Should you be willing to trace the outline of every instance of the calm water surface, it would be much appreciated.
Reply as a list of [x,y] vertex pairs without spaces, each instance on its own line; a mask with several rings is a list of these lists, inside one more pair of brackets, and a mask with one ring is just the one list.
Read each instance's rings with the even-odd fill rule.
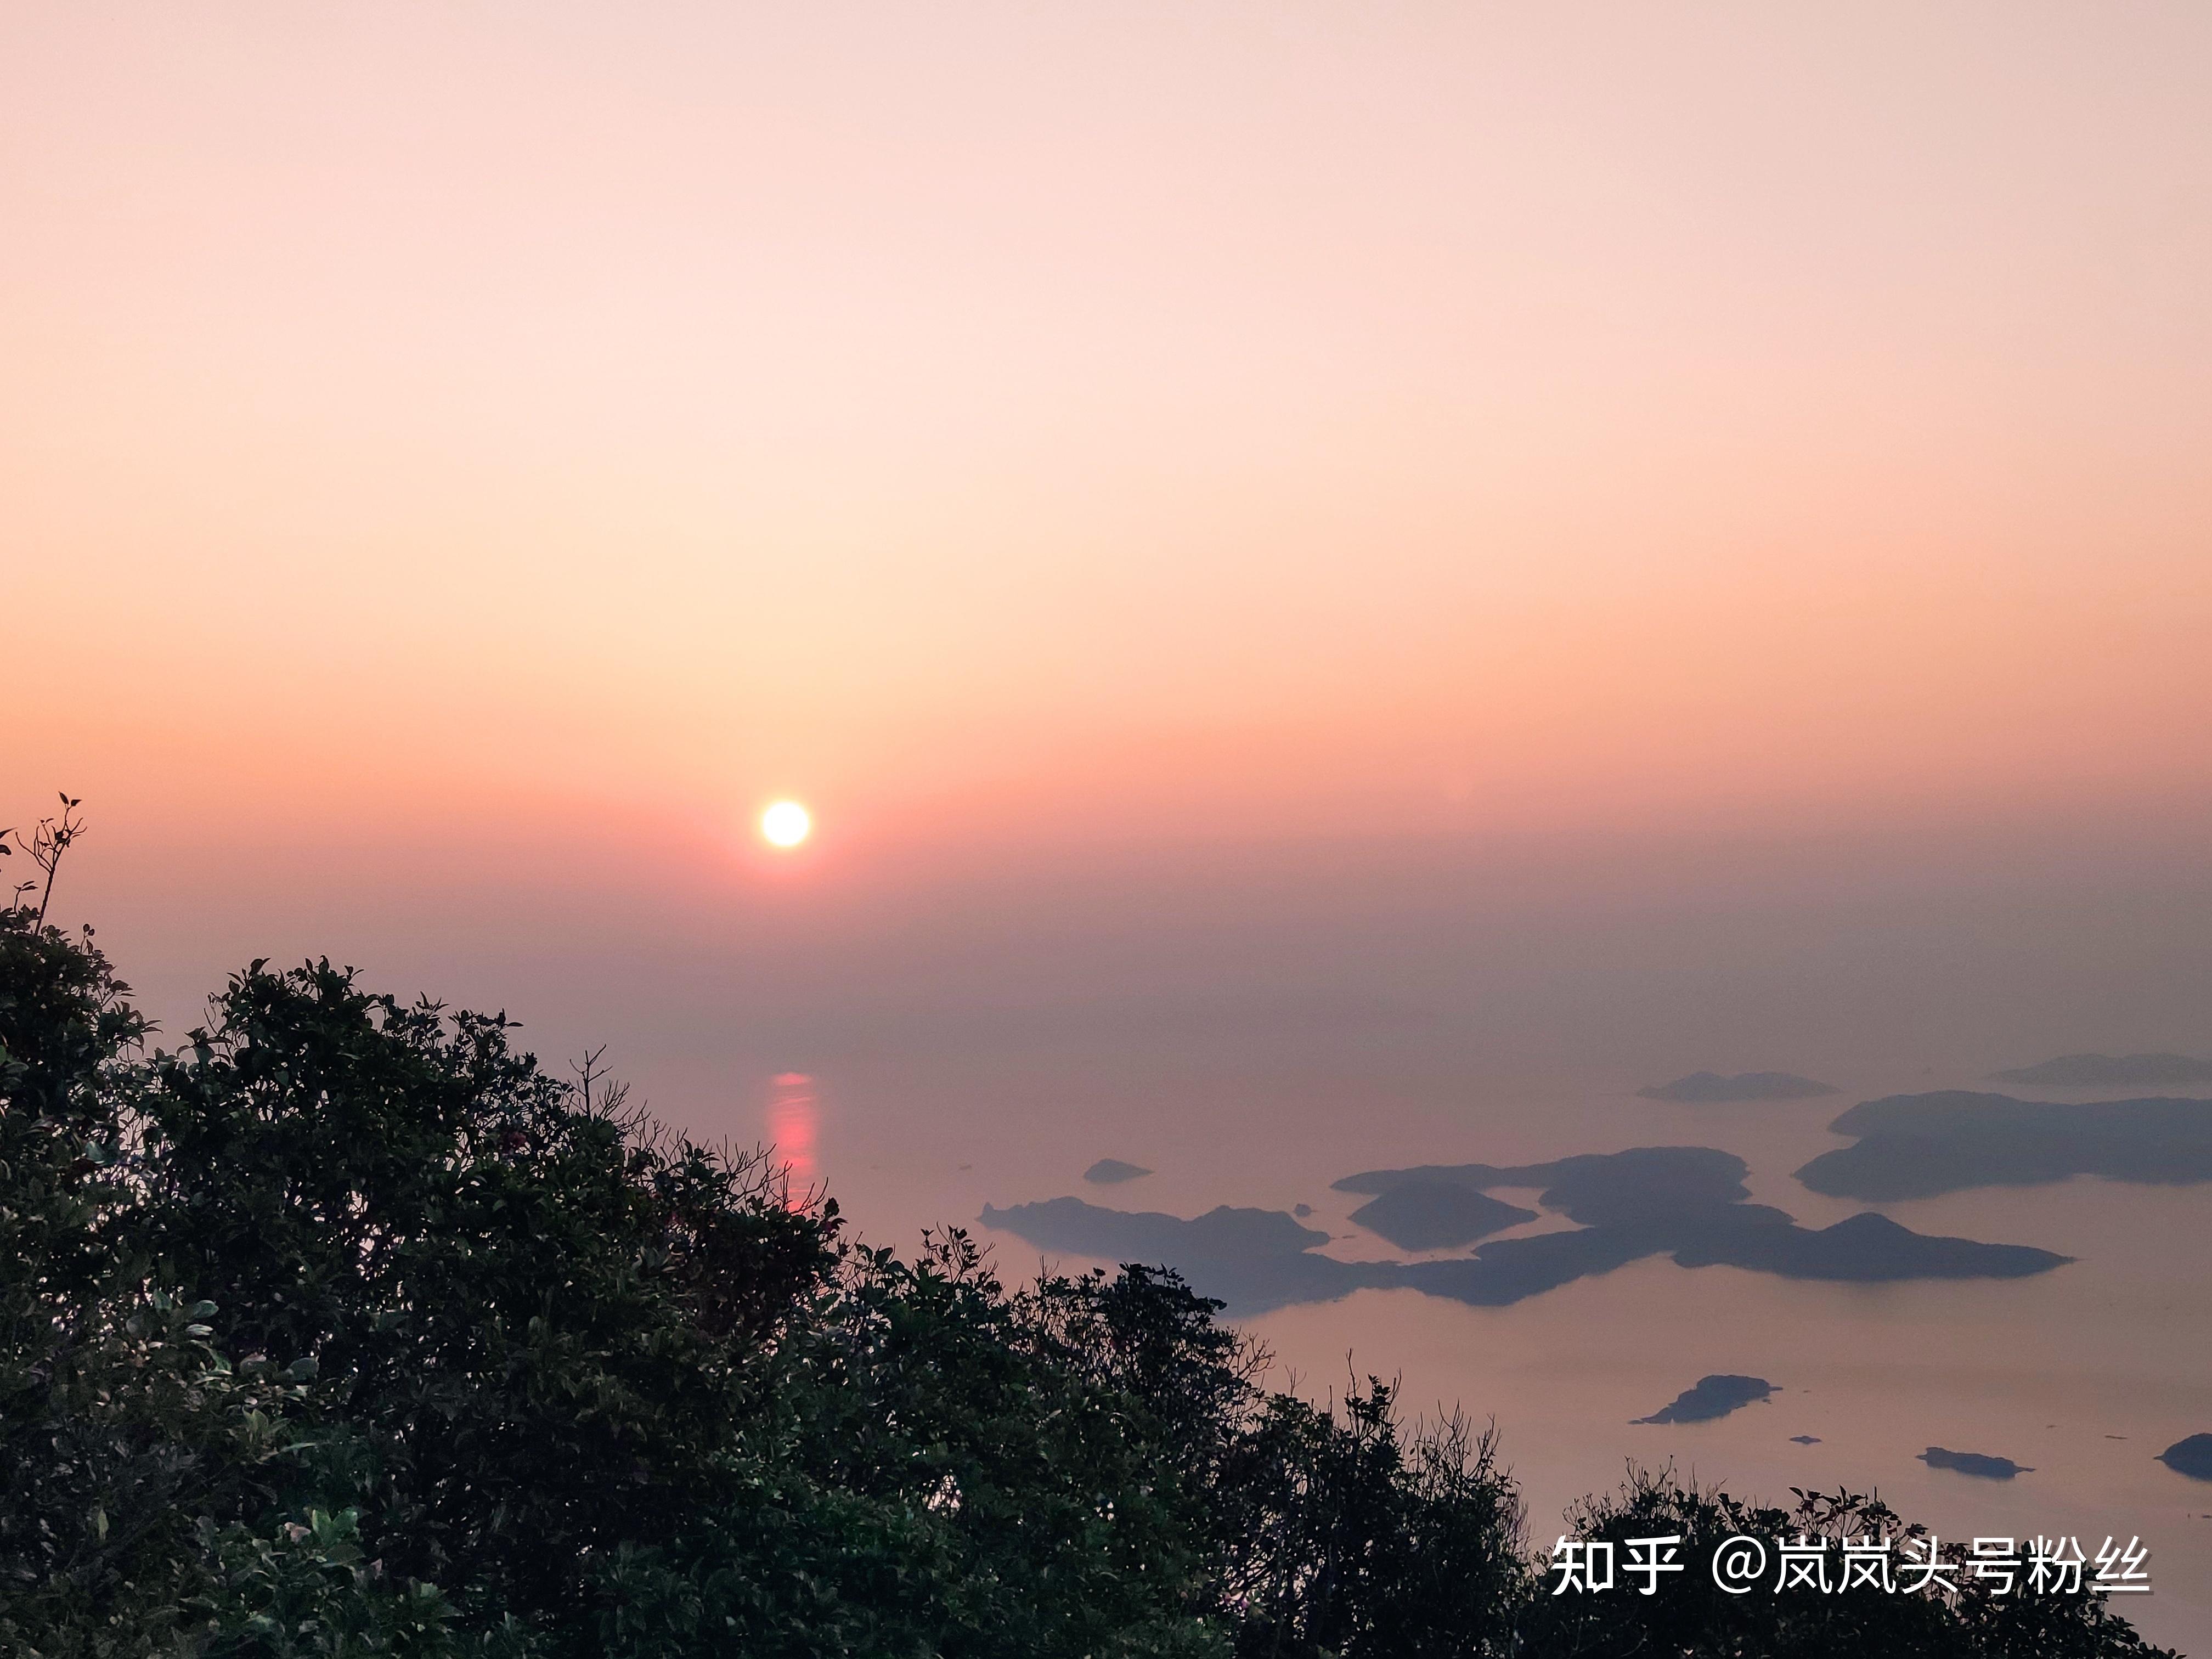
[[[1304,1202],[1346,1259],[1407,1256],[1346,1218],[1363,1199],[1330,1191],[1331,1181],[1360,1169],[1424,1162],[1518,1163],[1638,1145],[1713,1145],[1746,1158],[1753,1196],[1817,1227],[1875,1206],[1915,1231],[2038,1246],[2079,1258],[2053,1273],[2021,1280],[1826,1284],[1651,1259],[1500,1309],[1474,1308],[1407,1291],[1364,1291],[1337,1303],[1283,1309],[1246,1322],[1278,1356],[1278,1380],[1325,1395],[1354,1371],[1400,1377],[1410,1411],[1455,1403],[1496,1421],[1528,1501],[1530,1534],[1548,1540],[1573,1497],[1616,1483],[1627,1463],[1664,1464],[1741,1493],[1786,1498],[1789,1486],[1870,1489],[1947,1537],[2077,1534],[2092,1553],[2108,1534],[2147,1543],[2154,1591],[2123,1609],[2156,1639],[2212,1653],[2212,1488],[2168,1471],[2154,1454],[2212,1421],[2212,1187],[2150,1188],[2087,1179],[1874,1206],[1809,1194],[1790,1172],[1840,1140],[1825,1125],[1857,1097],[1975,1083],[1929,1073],[1843,1080],[1844,1094],[1806,1102],[1700,1107],[1658,1104],[1571,1080],[1461,1088],[1446,1080],[1248,1071],[1036,1054],[969,1065],[848,1066],[839,1074],[763,1079],[754,1132],[786,1147],[805,1176],[823,1180],[872,1238],[908,1243],[925,1225],[975,1224],[981,1206],[1073,1194],[1098,1204],[1192,1216],[1220,1203],[1285,1209]],[[1633,1425],[1708,1372],[1747,1372],[1775,1382],[1776,1397],[1709,1425]],[[1916,1455],[1930,1444],[2008,1457],[2033,1470],[2005,1483],[1928,1468]],[[1086,1187],[1080,1170],[1106,1155],[1152,1167],[1155,1176],[1109,1188]],[[1034,1272],[1042,1258],[1023,1240],[978,1228],[1010,1276]]]

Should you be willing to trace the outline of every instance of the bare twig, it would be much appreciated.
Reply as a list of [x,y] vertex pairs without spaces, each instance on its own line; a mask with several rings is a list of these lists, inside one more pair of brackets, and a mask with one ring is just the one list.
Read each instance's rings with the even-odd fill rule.
[[588,1114],[592,1108],[592,1094],[593,1084],[606,1074],[605,1069],[598,1064],[607,1046],[603,1043],[599,1048],[586,1049],[580,1062],[570,1062],[570,1069],[576,1073],[580,1080],[583,1109]]
[[[56,873],[62,856],[87,826],[76,811],[82,800],[60,793],[62,810],[58,817],[42,819],[27,842],[16,829],[0,830],[0,855],[12,855],[15,849],[5,843],[10,836],[28,852],[33,862],[45,876],[35,924],[43,927],[51,901]],[[25,896],[41,884],[35,879],[15,884],[10,908],[22,906]]]

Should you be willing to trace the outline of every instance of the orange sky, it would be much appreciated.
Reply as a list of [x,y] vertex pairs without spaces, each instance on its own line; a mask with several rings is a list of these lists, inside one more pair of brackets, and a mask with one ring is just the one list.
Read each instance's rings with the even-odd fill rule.
[[0,489],[11,688],[2,822],[64,785],[102,804],[119,850],[191,823],[312,850],[369,818],[491,844],[629,816],[739,849],[760,801],[791,793],[817,806],[826,857],[857,849],[1498,831],[1541,835],[2107,811],[2200,825],[2212,787],[2212,18],[2200,5],[1580,7],[11,6],[0,24]]
[[[2071,1051],[2212,1053],[2212,15],[2206,0],[0,0],[0,827],[82,795],[92,830],[64,872],[54,919],[90,923],[173,1047],[228,971],[326,952],[376,988],[512,1012],[552,1070],[592,1049],[665,1121],[706,1138],[774,1141],[878,1243],[1065,1191],[1101,1156],[1157,1168],[1140,1206],[1289,1206],[1346,1170],[1696,1139],[1754,1153],[1759,1196],[1810,1216],[1765,1130],[1633,1097],[1692,1070],[1802,1072],[1857,1097],[1960,1085]],[[2101,1278],[2094,1320],[2010,1314],[1894,1323],[1898,1302],[1818,1300],[1763,1325],[1731,1281],[1668,1267],[1510,1330],[1358,1300],[1276,1328],[1326,1388],[1344,1352],[1504,1423],[1544,1515],[1615,1442],[1587,1415],[1598,1347],[1682,1357],[1680,1381],[1601,1398],[1615,1424],[1703,1370],[1765,1370],[1824,1412],[1870,1386],[1883,1433],[2021,1450],[1983,1423],[2116,1418],[2104,1380],[2145,1365],[2193,1413],[2204,1367],[2166,1279]],[[2168,1194],[2092,1250],[2081,1182],[1918,1226],[2175,1271]],[[1877,1327],[1922,1382],[1867,1346],[1828,1372],[1711,1347],[1728,1324],[1838,1355]],[[815,841],[775,855],[753,826],[779,795],[814,809]],[[1998,1525],[1931,1497],[1926,1517],[1954,1537]],[[1735,1462],[1739,1492],[1817,1473]]]

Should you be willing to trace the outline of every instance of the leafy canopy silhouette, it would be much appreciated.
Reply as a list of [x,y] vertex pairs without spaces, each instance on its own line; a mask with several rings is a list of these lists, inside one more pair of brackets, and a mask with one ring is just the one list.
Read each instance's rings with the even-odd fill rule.
[[834,1200],[791,1192],[767,1154],[702,1146],[658,1126],[588,1056],[570,1081],[516,1048],[514,1021],[374,993],[329,960],[235,975],[174,1049],[161,1048],[93,938],[48,924],[55,866],[82,829],[69,800],[44,839],[37,903],[0,909],[0,1651],[59,1659],[180,1656],[1275,1656],[1281,1659],[1621,1654],[2087,1656],[2152,1652],[2094,1597],[1723,1596],[1698,1557],[1733,1529],[1803,1532],[1830,1540],[1898,1519],[1846,1493],[1767,1511],[1650,1475],[1583,1508],[1587,1535],[1681,1532],[1691,1567],[1660,1596],[1553,1597],[1493,1437],[1458,1417],[1407,1425],[1391,1386],[1369,1377],[1329,1407],[1260,1387],[1267,1358],[1171,1273],[1140,1266],[1008,1287],[965,1233],[942,1232],[912,1261],[850,1241]]

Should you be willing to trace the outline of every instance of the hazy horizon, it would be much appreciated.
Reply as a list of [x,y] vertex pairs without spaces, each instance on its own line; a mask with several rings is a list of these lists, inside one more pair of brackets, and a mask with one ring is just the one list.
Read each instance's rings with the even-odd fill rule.
[[[1310,1205],[1335,1255],[1382,1255],[1328,1186],[1352,1171],[1694,1145],[1743,1157],[1753,1199],[1822,1226],[1863,1210],[1793,1180],[1858,1099],[1961,1086],[2067,1054],[2212,1050],[2212,9],[2184,4],[1905,6],[872,8],[11,6],[0,14],[0,574],[14,712],[0,739],[0,826],[80,795],[92,829],[64,868],[54,919],[90,924],[173,1043],[228,971],[328,953],[380,988],[511,1012],[552,1066],[596,1046],[660,1115],[698,1135],[780,1141],[879,1241],[1054,1197],[1172,1214]],[[1401,1287],[1271,1310],[1254,1323],[1309,1378],[1346,1350],[1517,1431],[1538,1509],[1609,1479],[1627,1449],[1705,1447],[1747,1481],[1898,1480],[1936,1512],[2003,1517],[1967,1476],[1898,1462],[1931,1441],[2036,1465],[2006,1502],[2161,1527],[2156,1633],[2212,1644],[2212,1559],[2187,1525],[2212,1495],[2109,1437],[2206,1429],[2202,1189],[2082,1178],[1885,1205],[1909,1227],[2078,1257],[2035,1279],[1840,1286],[1644,1260],[1505,1308],[1448,1307]],[[1699,1365],[1814,1390],[1709,1425],[1627,1425],[1697,1381]],[[1839,1092],[1789,1103],[1673,1105],[1635,1091],[1698,1071],[1797,1073]],[[758,815],[787,797],[814,814],[803,846],[765,845]],[[1081,1182],[1103,1157],[1158,1171],[1123,1188]],[[1615,1366],[1614,1324],[1656,1358]]]

